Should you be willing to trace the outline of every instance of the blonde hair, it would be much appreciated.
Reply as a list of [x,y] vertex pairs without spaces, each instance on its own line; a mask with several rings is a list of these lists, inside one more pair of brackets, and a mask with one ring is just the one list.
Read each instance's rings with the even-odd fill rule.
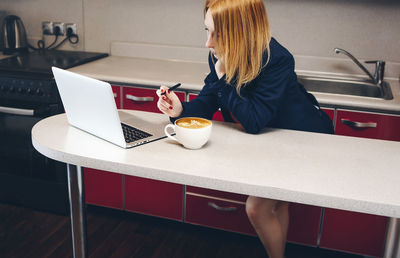
[[270,57],[269,43],[271,39],[269,24],[264,4],[262,0],[206,0],[204,10],[204,15],[210,9],[214,24],[214,32],[216,36],[216,46],[224,59],[226,76],[226,81],[230,84],[235,86],[239,95],[241,88],[258,76],[263,66],[263,53],[267,50],[268,57],[267,64]]

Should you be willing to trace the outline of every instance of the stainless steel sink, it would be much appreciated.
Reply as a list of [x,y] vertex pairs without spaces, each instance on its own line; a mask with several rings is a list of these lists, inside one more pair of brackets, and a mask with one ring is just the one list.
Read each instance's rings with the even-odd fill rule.
[[393,97],[389,83],[384,81],[380,84],[376,84],[364,81],[350,80],[345,79],[329,78],[306,76],[302,76],[298,76],[298,81],[305,87],[307,91],[325,93],[366,97],[376,98],[388,100],[393,99]]

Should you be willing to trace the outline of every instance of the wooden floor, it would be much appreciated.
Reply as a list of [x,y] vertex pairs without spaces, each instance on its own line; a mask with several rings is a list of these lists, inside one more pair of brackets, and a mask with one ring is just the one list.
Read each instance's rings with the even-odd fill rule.
[[[141,257],[139,258],[180,257],[188,258],[195,257],[204,258],[215,257],[251,257],[255,258],[267,256],[258,238],[232,233],[136,214],[89,206],[87,210],[88,252],[91,257]],[[26,208],[4,204],[0,204],[0,257],[53,257],[57,258],[72,257],[72,247],[69,217],[42,212]],[[358,258],[358,256],[291,244],[287,244],[286,258]]]

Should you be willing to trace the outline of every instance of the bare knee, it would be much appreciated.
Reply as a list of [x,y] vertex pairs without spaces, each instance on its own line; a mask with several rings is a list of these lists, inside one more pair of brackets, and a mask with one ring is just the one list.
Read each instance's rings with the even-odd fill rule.
[[280,201],[276,204],[275,211],[278,212],[288,212],[289,208],[289,202],[281,201]]
[[279,201],[271,199],[249,196],[246,202],[246,211],[247,215],[251,221],[256,221],[260,219],[265,220],[266,218],[276,216],[275,211],[275,209]]

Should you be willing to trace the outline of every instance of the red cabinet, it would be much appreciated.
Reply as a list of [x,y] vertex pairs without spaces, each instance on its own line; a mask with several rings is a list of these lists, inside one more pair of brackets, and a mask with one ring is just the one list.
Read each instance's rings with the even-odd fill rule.
[[[370,256],[379,257],[383,254],[388,218],[386,217],[378,216],[326,208],[322,228],[320,247],[355,253]],[[360,112],[338,109],[336,116],[336,121],[335,134],[340,135],[389,140],[400,141],[400,116],[365,112]]]
[[295,203],[290,203],[289,208],[289,226],[288,230],[287,241],[290,242],[312,246],[318,246],[318,236],[320,228],[321,220],[322,208],[320,207],[313,206]]
[[[122,92],[123,90],[123,108],[126,109],[145,111],[159,113],[161,113],[157,107],[158,97],[156,93],[156,89],[143,88],[137,87],[123,87]],[[175,91],[175,93],[181,101],[185,101],[185,93],[183,92]]]
[[104,171],[88,168],[84,168],[84,174],[85,196],[86,203],[101,206],[119,209],[123,209],[122,175],[110,172]]
[[118,109],[122,108],[121,107],[121,87],[113,85],[112,84],[112,88],[114,95],[115,101]]
[[[245,204],[247,199],[246,195],[232,193],[207,189],[196,187],[187,186],[186,203],[186,222],[245,234],[256,235],[256,234],[248,219],[245,209]],[[319,228],[320,224],[322,208],[313,206],[292,203],[289,207],[290,211],[290,219],[287,240],[291,242],[309,245],[313,246],[317,246]]]
[[321,110],[325,112],[330,118],[332,121],[333,123],[334,121],[335,109],[331,108],[321,108]]
[[[85,168],[84,176],[86,192],[86,202],[91,204],[120,209],[177,220],[182,220],[184,210],[186,222],[245,234],[256,235],[247,217],[245,210],[246,195],[237,194],[195,187],[188,186],[184,201],[184,193],[182,185],[164,182],[131,176],[125,176],[109,172]],[[319,247],[372,256],[381,256],[383,251],[388,218],[384,217],[326,208],[322,217],[322,208],[313,206],[291,203],[290,208],[290,219],[288,235],[288,241],[317,247],[319,239]],[[400,116],[345,110],[337,110],[330,108],[321,108],[335,123],[335,134],[360,137],[400,141]],[[143,87],[112,86],[118,108],[130,109],[154,112],[158,112],[156,90]],[[224,121],[221,112],[217,111],[212,120]],[[185,92],[176,92],[181,101],[185,101]],[[195,99],[198,94],[189,94],[189,101]]]
[[[178,220],[182,220],[183,206],[183,187],[182,185],[131,176],[125,176],[125,204],[126,210],[156,216]],[[143,88],[139,87],[123,87],[123,109],[129,109],[160,113],[157,106],[158,97],[156,93],[156,89]],[[174,91],[182,102],[185,100],[185,92]]]
[[247,196],[245,195],[215,190],[197,187],[191,186],[187,186],[186,191],[187,193],[191,193],[199,195],[207,196],[211,196],[215,198],[227,199],[245,203],[247,199]]
[[[86,203],[101,206],[119,209],[123,209],[122,175],[105,171],[97,170],[88,168],[84,168],[84,174],[85,196]],[[118,86],[112,86],[112,90],[113,90],[117,108],[121,108],[121,96],[120,92],[121,88]]]
[[187,186],[186,191],[186,222],[190,223],[229,231],[242,233],[252,235],[256,235],[254,230],[247,217],[245,207],[245,203],[248,196],[239,194],[220,191],[191,186]]
[[379,216],[346,211],[326,208],[323,221],[320,247],[348,252],[375,257],[381,257],[383,253],[385,241],[387,224],[387,218]]
[[165,182],[149,179],[132,176],[125,176],[125,206],[126,210],[150,215],[172,219],[177,220],[182,220],[183,210],[183,185]]
[[186,222],[225,230],[247,234],[256,235],[247,217],[245,209],[245,203],[225,199],[211,198],[210,196],[194,195],[189,192],[186,196]]
[[335,134],[342,135],[361,137],[366,138],[400,141],[400,116],[396,115],[381,114],[364,112],[359,112],[344,110],[338,110],[337,113],[336,129]]

